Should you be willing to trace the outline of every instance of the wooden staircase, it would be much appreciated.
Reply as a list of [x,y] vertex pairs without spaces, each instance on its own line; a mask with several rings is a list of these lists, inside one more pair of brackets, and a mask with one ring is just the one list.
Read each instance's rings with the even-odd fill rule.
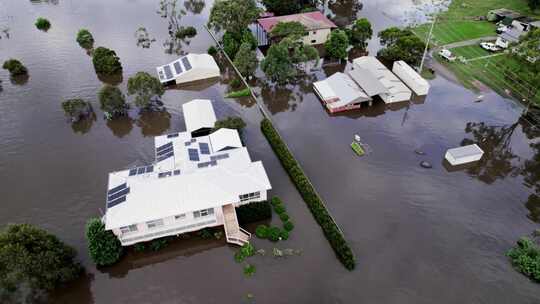
[[241,246],[249,242],[250,237],[251,239],[251,234],[239,226],[238,221],[236,214],[235,208],[231,203],[222,207],[224,219],[224,228],[226,236],[227,242]]

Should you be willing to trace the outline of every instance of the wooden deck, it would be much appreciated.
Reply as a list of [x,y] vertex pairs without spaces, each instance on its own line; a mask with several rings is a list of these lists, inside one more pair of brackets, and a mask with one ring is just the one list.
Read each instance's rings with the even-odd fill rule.
[[241,246],[249,242],[250,237],[251,239],[251,234],[245,230],[240,227],[238,221],[236,214],[236,210],[232,204],[229,204],[222,207],[224,219],[224,228],[226,236],[227,242]]

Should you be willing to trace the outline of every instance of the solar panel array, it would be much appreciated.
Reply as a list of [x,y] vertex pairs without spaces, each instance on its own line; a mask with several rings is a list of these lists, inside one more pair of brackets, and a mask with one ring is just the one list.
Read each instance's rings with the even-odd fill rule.
[[178,74],[179,74],[183,72],[183,70],[181,66],[179,61],[175,61],[177,62],[173,62],[175,63],[173,64],[177,75]]
[[203,154],[210,154],[210,151],[208,143],[199,143],[200,153]]
[[165,65],[167,66],[164,66],[164,69],[166,76],[167,79],[171,79],[173,76],[171,69],[169,65]]
[[180,175],[181,171],[178,169],[177,169],[173,171],[173,174],[176,175]]
[[206,162],[202,162],[197,164],[198,168],[203,168],[212,166],[216,166],[217,165],[217,161],[215,160],[211,160],[213,161]]
[[170,142],[157,148],[156,151],[157,161],[159,162],[164,160],[170,157],[174,156],[174,148],[172,142]]
[[189,159],[192,161],[198,161],[200,160],[198,150],[196,149],[188,149]]
[[229,154],[228,153],[224,153],[226,154],[222,154],[213,156],[210,157],[211,160],[219,160],[229,158]]
[[179,134],[178,133],[175,133],[167,135],[167,138],[174,138],[179,136]]
[[181,60],[186,70],[187,71],[188,71],[192,68],[191,64],[188,59],[187,57],[183,57],[182,59],[181,57]]
[[191,145],[191,141],[187,141],[186,143],[185,141],[185,146],[190,146]]
[[172,176],[172,172],[170,171],[164,171],[166,172],[162,172],[158,174],[158,178],[163,178]]
[[110,208],[115,206],[125,201],[126,201],[126,195],[129,194],[130,190],[126,183],[125,183],[108,190],[107,195],[107,208]]

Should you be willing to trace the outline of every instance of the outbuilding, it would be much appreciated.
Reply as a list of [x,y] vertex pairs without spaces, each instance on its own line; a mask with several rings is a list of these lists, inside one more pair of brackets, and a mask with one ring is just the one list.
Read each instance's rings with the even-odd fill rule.
[[360,108],[363,102],[371,102],[372,99],[347,75],[341,72],[337,72],[326,79],[321,81],[315,82],[313,86],[315,92],[330,113],[340,112]]
[[412,68],[404,61],[396,61],[393,65],[392,72],[396,75],[411,89],[415,92],[415,94],[420,96],[427,95],[429,91],[430,87],[429,83],[423,78]]
[[447,150],[446,155],[445,153],[445,158],[452,166],[464,164],[480,160],[485,152],[477,145],[472,143],[472,145],[462,146],[463,147],[454,148]]
[[204,135],[208,135],[214,127],[217,120],[211,101],[206,99],[195,99],[182,105],[186,127],[186,130],[194,137]]
[[216,62],[212,56],[208,54],[197,54],[191,53],[168,64],[156,68],[161,83],[168,84],[176,83],[177,84],[187,83],[199,80],[220,77],[220,70]]

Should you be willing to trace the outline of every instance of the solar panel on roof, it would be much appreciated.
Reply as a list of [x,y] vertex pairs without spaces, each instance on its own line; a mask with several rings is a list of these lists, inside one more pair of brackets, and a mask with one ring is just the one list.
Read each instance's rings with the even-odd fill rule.
[[123,184],[122,184],[113,188],[108,191],[108,195],[114,194],[114,193],[123,189],[127,187],[127,184],[125,183]]
[[146,173],[153,172],[154,167],[152,166],[154,165],[149,165],[151,166],[147,166],[146,169]]
[[173,174],[176,175],[180,175],[181,171],[178,169],[176,170],[174,170]]
[[200,160],[198,150],[196,149],[188,149],[189,159],[192,161],[198,161]]
[[191,144],[192,143],[196,142],[196,138],[192,138],[191,140]]
[[126,196],[123,196],[115,200],[108,202],[107,207],[110,208],[115,206],[125,201],[126,201]]
[[123,196],[127,195],[130,191],[130,187],[126,188],[113,194],[108,196],[107,200],[110,201],[114,200],[122,196]]
[[209,146],[208,143],[199,143],[200,153],[203,154],[210,154]]
[[162,151],[157,152],[157,156],[159,157],[165,154],[167,154],[171,152],[173,152],[173,148],[172,146],[166,149],[160,150]]
[[129,174],[129,176],[132,176],[137,174],[137,168],[133,168],[135,169],[130,169]]
[[222,154],[213,156],[210,157],[211,160],[219,160],[229,158],[229,154],[228,153],[224,153],[226,154]]
[[191,142],[189,141],[187,142],[185,142],[185,146],[190,146],[191,144]]
[[137,174],[141,174],[145,173],[145,167],[142,167],[138,168]]
[[158,178],[162,178],[166,177],[171,176],[171,171],[165,171],[167,172],[162,172],[158,174]]
[[167,138],[174,138],[179,136],[179,134],[178,133],[175,133],[167,135]]
[[188,59],[187,57],[183,57],[182,59],[181,57],[181,60],[183,64],[186,71],[188,71],[192,68],[191,64]]
[[158,157],[157,161],[159,162],[167,159],[173,156],[174,156],[174,152],[170,152],[170,153],[165,154],[159,157]]
[[177,62],[173,62],[175,63],[173,64],[177,75],[178,74],[179,74],[183,72],[183,70],[181,66],[179,61],[175,61]]
[[166,75],[166,78],[169,79],[173,78],[173,75],[171,69],[169,65],[165,65],[167,66],[164,66],[164,70]]
[[159,152],[165,149],[169,149],[168,148],[173,146],[172,143],[173,142],[168,142],[168,143],[161,146],[156,149],[156,152]]

